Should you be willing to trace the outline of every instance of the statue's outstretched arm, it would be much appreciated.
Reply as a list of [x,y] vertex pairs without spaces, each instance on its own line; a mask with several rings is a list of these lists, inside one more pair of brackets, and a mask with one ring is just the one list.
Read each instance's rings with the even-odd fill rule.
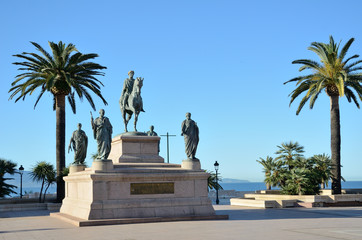
[[[72,151],[72,146],[71,148],[73,141],[73,134],[70,140],[70,142],[68,148],[68,154],[71,149]],[[73,145],[74,145],[74,144],[73,143]]]

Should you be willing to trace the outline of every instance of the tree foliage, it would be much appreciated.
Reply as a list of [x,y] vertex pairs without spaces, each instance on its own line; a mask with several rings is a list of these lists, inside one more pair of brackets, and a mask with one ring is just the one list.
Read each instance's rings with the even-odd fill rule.
[[288,143],[283,143],[278,146],[278,150],[276,152],[277,157],[273,158],[268,156],[266,159],[260,158],[262,160],[257,160],[264,168],[264,172],[267,173],[264,181],[272,186],[280,187],[282,194],[295,195],[312,195],[319,194],[321,186],[324,186],[331,178],[330,170],[331,168],[331,160],[329,156],[324,154],[316,155],[306,159],[303,154],[304,150],[304,147],[299,145],[298,142],[290,142]]
[[[48,189],[51,184],[55,183],[56,179],[56,173],[53,165],[44,161],[40,162],[38,162],[32,169],[30,173],[30,175],[34,181],[39,182],[41,182],[41,186],[39,198],[39,202],[44,202],[45,200],[46,193]],[[45,190],[43,196],[42,194],[45,186]]]
[[292,64],[301,64],[299,71],[312,70],[312,73],[294,78],[284,83],[295,82],[297,87],[290,95],[291,99],[290,104],[292,104],[297,97],[304,93],[305,94],[300,103],[296,113],[298,115],[307,101],[310,101],[309,107],[312,109],[322,90],[325,90],[328,96],[334,95],[345,96],[349,102],[353,101],[359,109],[360,108],[357,97],[362,101],[362,85],[361,87],[362,76],[359,71],[362,70],[362,66],[358,65],[362,62],[362,60],[356,60],[360,55],[354,55],[346,59],[345,58],[350,47],[354,40],[352,37],[339,51],[341,45],[336,43],[331,35],[329,43],[312,42],[308,50],[312,51],[318,55],[321,63],[307,59],[301,59],[293,61]]
[[223,187],[220,185],[220,181],[222,181],[222,178],[218,173],[217,180],[216,182],[216,173],[215,173],[211,171],[206,171],[210,174],[208,178],[208,187],[209,189],[213,189],[217,190],[216,189],[220,190],[221,189],[222,191]]
[[6,173],[12,175],[16,172],[16,168],[17,164],[9,160],[1,159],[0,157],[0,198],[2,198],[6,196],[10,196],[12,194],[16,194],[16,193],[13,189],[17,188],[18,187],[10,184],[7,184],[5,181],[9,180],[13,180],[13,178],[5,178],[4,176]]
[[40,93],[37,98],[34,109],[45,92],[52,92],[54,99],[54,103],[56,95],[63,95],[67,96],[70,105],[73,112],[76,113],[75,92],[81,100],[85,97],[88,101],[93,109],[96,110],[93,100],[89,92],[89,90],[96,94],[106,105],[107,103],[101,94],[100,87],[104,85],[94,76],[100,75],[102,76],[105,74],[97,70],[107,68],[96,63],[88,61],[99,56],[95,53],[85,54],[80,53],[73,44],[66,44],[61,41],[59,43],[49,42],[49,45],[52,51],[52,56],[37,43],[31,42],[41,54],[23,52],[22,54],[16,54],[13,56],[23,59],[23,62],[15,62],[14,64],[20,66],[19,70],[24,72],[16,76],[16,80],[12,84],[10,99],[16,97],[15,102],[21,99],[24,100],[27,95],[31,95],[36,89],[40,89]]

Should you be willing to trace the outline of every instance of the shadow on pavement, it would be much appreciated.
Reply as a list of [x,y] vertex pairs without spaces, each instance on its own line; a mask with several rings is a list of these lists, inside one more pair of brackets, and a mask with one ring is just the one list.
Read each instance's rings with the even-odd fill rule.
[[24,232],[39,231],[44,231],[55,230],[59,230],[59,228],[45,228],[41,229],[34,229],[18,230],[2,231],[0,231],[0,234],[11,233],[20,232]]

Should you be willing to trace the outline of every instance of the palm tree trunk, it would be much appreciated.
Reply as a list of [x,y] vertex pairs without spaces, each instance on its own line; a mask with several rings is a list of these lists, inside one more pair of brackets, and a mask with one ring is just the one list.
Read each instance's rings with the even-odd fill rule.
[[57,95],[55,96],[56,104],[56,159],[57,181],[57,202],[62,202],[65,196],[65,184],[62,176],[62,172],[65,167],[65,95]]
[[[271,190],[271,184],[268,182],[264,183],[266,184],[266,190]],[[265,173],[265,179],[269,178],[267,177],[270,176],[270,171],[269,173]]]
[[44,185],[44,178],[42,181],[41,188],[39,196],[39,203],[41,203],[42,193]]
[[331,108],[330,112],[331,128],[331,154],[332,166],[331,170],[332,180],[332,190],[333,194],[341,194],[341,174],[340,155],[341,143],[340,128],[340,124],[339,101],[339,96],[337,95],[332,95],[334,96],[330,96],[330,102]]
[[47,186],[45,189],[43,196],[43,201],[42,199],[43,203],[45,202],[46,194],[47,191],[50,185],[49,182]]

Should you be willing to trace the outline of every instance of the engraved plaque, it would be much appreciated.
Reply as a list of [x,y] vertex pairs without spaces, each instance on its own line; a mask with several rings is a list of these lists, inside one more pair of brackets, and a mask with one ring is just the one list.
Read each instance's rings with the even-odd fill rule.
[[173,194],[174,192],[174,182],[163,182],[161,183],[131,183],[130,189],[131,191],[131,195],[151,194]]

